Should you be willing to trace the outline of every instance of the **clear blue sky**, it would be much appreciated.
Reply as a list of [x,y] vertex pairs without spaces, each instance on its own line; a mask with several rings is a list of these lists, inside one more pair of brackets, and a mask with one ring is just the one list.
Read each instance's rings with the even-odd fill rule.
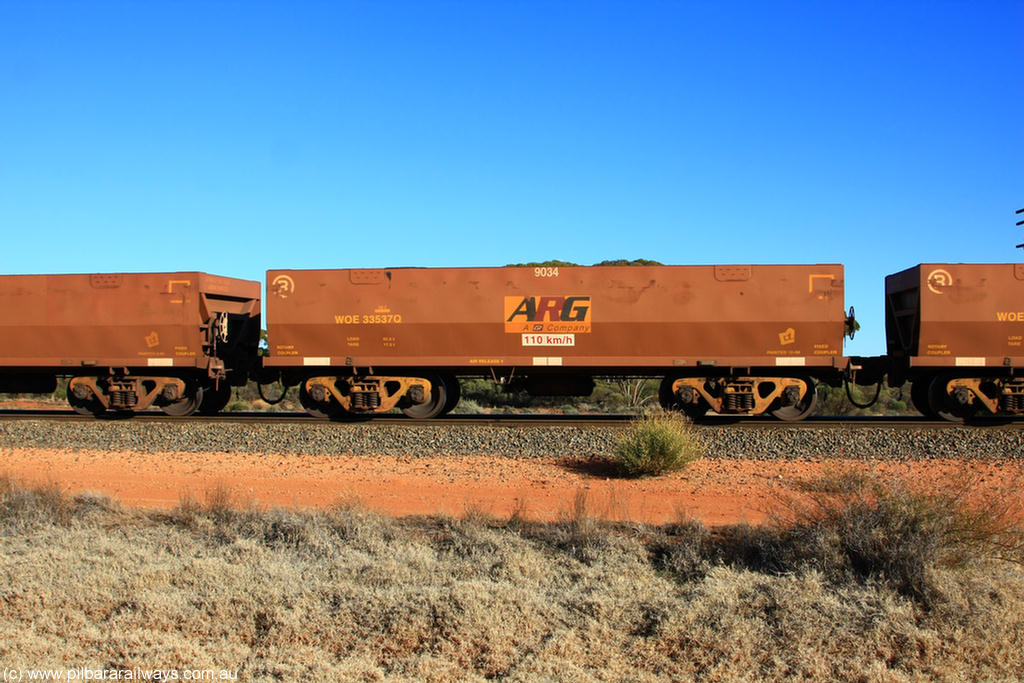
[[1014,210],[1024,206],[1024,6],[1023,2],[424,2],[133,2],[0,0],[0,273],[201,270],[262,281],[266,268],[495,265],[554,258],[588,264],[610,258],[652,258],[670,264],[842,262],[847,268],[847,303],[856,306],[864,329],[847,353],[883,353],[882,288],[885,275],[924,261],[1024,261]]

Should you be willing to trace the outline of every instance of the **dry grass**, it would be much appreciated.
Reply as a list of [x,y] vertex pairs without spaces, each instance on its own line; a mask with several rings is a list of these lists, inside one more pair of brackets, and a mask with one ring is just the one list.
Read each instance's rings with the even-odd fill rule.
[[690,520],[659,528],[596,521],[583,494],[570,504],[565,519],[553,525],[500,519],[475,509],[464,520],[443,517],[385,518],[350,503],[320,513],[229,507],[230,491],[216,492],[201,503],[189,496],[171,512],[136,512],[92,496],[68,497],[53,489],[31,490],[0,479],[0,603],[0,659],[6,667],[139,666],[240,669],[240,680],[381,681],[915,681],[1020,680],[1024,674],[1024,569],[983,556],[929,564],[929,585],[943,596],[926,604],[879,575],[827,571],[815,564],[792,520],[778,527],[709,530]]

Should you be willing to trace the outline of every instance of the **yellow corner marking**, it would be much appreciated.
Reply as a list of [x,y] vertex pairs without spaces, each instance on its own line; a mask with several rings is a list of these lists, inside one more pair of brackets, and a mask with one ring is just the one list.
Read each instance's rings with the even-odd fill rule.
[[818,299],[824,299],[825,297],[824,291],[830,288],[831,283],[834,278],[834,274],[809,274],[809,293],[815,293],[815,280],[827,280],[827,284],[826,287],[819,289]]
[[[175,294],[174,287],[176,285],[183,285],[183,289],[191,288],[191,281],[187,280],[169,280],[167,286],[167,294]],[[181,291],[177,292],[183,298],[177,299],[171,299],[169,303],[185,303],[185,291]]]

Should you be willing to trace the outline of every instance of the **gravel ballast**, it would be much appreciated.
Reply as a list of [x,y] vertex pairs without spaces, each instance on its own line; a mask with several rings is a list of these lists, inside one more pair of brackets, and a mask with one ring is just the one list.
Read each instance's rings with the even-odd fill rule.
[[[0,446],[7,448],[30,448],[156,452],[240,452],[256,454],[323,454],[422,456],[451,455],[496,455],[514,458],[559,457],[588,458],[609,455],[623,426],[587,425],[573,426],[471,425],[390,425],[326,423],[272,424],[203,421],[155,422],[140,420],[106,421],[77,421],[19,420],[0,422]],[[1024,431],[1017,427],[956,427],[848,425],[824,427],[693,425],[694,435],[707,446],[707,457],[755,459],[768,458],[850,458],[900,460],[940,458],[1024,459]]]

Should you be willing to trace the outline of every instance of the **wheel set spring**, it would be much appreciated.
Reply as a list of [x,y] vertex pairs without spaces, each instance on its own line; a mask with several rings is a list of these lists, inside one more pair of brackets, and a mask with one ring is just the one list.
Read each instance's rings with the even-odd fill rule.
[[138,402],[138,397],[135,391],[129,390],[111,390],[109,394],[110,405],[115,408],[133,408]]
[[723,404],[724,409],[731,412],[745,412],[754,409],[754,398],[752,393],[728,393],[724,395]]
[[357,409],[374,409],[380,406],[381,402],[380,395],[377,391],[359,391],[351,394],[351,400],[352,408]]
[[1002,411],[1007,412],[1024,412],[1024,394],[1016,393],[1018,394],[1004,394],[1001,398],[1000,402]]

